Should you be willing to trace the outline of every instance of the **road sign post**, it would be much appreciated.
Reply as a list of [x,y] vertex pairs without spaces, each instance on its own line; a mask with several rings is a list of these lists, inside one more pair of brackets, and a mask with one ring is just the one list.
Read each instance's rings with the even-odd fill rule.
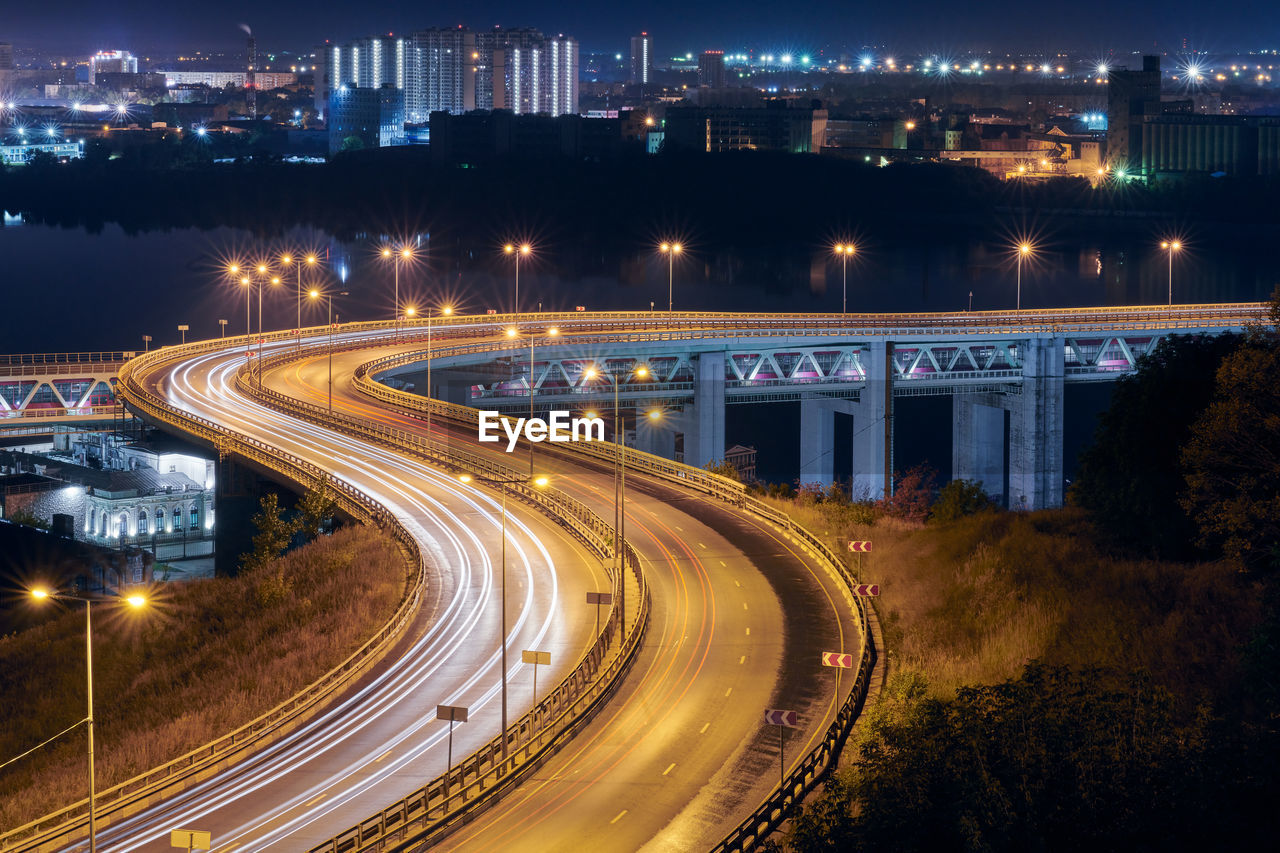
[[608,592],[586,592],[586,603],[596,605],[596,628],[595,633],[598,638],[599,635],[599,612],[600,605],[612,605],[612,593]]
[[533,665],[533,706],[535,729],[537,721],[537,668],[539,664],[548,665],[551,663],[551,657],[549,652],[532,650],[522,650],[522,662]]
[[186,849],[190,853],[197,850],[208,851],[212,850],[211,835],[210,831],[180,830],[171,830],[171,847]]
[[785,728],[798,726],[798,713],[793,710],[767,709],[764,713],[765,724],[777,725],[779,733],[780,755],[780,783],[779,790],[781,791],[785,782],[785,758],[784,754]]
[[185,344],[185,334],[189,329],[189,325],[183,324],[177,327],[182,335],[182,343]]
[[451,773],[452,739],[453,726],[455,722],[468,722],[468,707],[459,706],[437,705],[437,720],[449,720],[449,732],[447,758],[447,769],[445,777],[444,791],[446,798],[449,793],[449,786]]
[[828,667],[836,668],[836,690],[837,714],[841,698],[840,686],[841,676],[843,669],[853,668],[853,654],[830,652],[822,652],[822,665]]
[[861,576],[862,553],[871,553],[872,547],[872,542],[868,540],[850,540],[848,543],[848,549],[857,555],[857,565],[856,570],[859,576]]

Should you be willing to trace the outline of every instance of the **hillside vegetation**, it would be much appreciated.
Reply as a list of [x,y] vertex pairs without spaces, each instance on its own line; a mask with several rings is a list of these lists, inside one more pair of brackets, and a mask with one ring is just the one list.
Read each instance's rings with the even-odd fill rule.
[[[109,604],[94,605],[95,741],[98,791],[170,760],[244,724],[288,698],[347,657],[391,617],[406,588],[405,563],[394,542],[374,531],[350,526],[237,576],[160,587],[157,599],[144,610],[130,613]],[[8,760],[85,717],[84,605],[70,603],[59,617],[0,641],[0,760]],[[87,757],[83,726],[0,771],[0,829],[11,829],[87,796]]]

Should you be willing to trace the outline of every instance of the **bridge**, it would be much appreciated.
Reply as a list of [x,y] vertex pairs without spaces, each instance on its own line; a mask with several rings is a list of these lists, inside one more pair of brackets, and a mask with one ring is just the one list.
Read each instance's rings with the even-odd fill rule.
[[115,386],[120,368],[137,353],[122,351],[118,352],[97,352],[0,355],[0,429],[54,422],[83,423],[121,417],[125,414],[115,398]]
[[[726,404],[754,393],[798,400],[821,422],[843,406],[884,434],[863,457],[891,454],[892,402],[900,387],[942,389],[987,408],[1014,406],[1034,427],[1061,415],[1061,402],[1030,407],[1009,397],[1054,400],[1071,367],[1098,380],[1121,374],[1162,335],[1235,330],[1262,317],[1263,305],[976,315],[545,314],[353,325],[264,335],[262,356],[246,359],[243,337],[171,347],[127,363],[120,376],[121,393],[135,413],[275,476],[306,486],[329,476],[348,515],[389,530],[404,547],[414,578],[396,615],[358,656],[267,718],[167,766],[104,791],[105,842],[118,850],[160,849],[169,829],[199,819],[222,843],[249,849],[406,849],[425,841],[460,847],[567,846],[591,834],[614,849],[637,849],[649,843],[692,849],[751,849],[830,768],[855,717],[875,663],[875,616],[850,592],[858,578],[816,537],[733,482],[645,451],[604,444],[522,447],[512,456],[476,441],[476,410],[448,400],[453,394],[522,412],[534,406],[605,405],[613,390],[586,377],[585,362],[618,372],[639,363],[656,365],[652,385],[622,384],[617,393],[635,409],[656,400],[675,407],[687,430],[684,452],[714,454]],[[83,833],[83,802],[0,839],[0,849],[48,849]],[[515,485],[509,527],[495,488],[458,483],[461,470],[496,480],[522,480],[530,453],[555,484],[549,492]],[[553,648],[547,693],[534,696],[518,663],[505,668],[495,650],[546,646]],[[782,785],[776,784],[777,740],[759,721],[765,707],[794,707],[802,723],[789,744]],[[446,769],[444,727],[422,716],[431,703],[470,706],[471,720],[454,733],[455,767]],[[837,692],[818,661],[822,651],[851,652],[858,666]],[[512,725],[499,726],[498,685],[503,672],[512,684]],[[609,590],[614,602],[597,627],[583,596]],[[430,351],[433,396],[404,389],[422,374]],[[494,560],[504,540],[512,556],[514,592],[506,591],[506,564]],[[623,512],[607,520],[619,503],[617,464],[626,460]],[[499,603],[509,598],[518,616],[510,626],[498,619]],[[524,367],[509,330],[536,350]],[[491,380],[458,385],[456,377],[488,373]]]
[[[553,409],[608,411],[614,390],[610,376],[620,377],[618,391],[639,448],[667,457],[700,467],[724,457],[726,405],[798,400],[800,407],[801,482],[834,482],[834,414],[852,415],[853,494],[876,499],[893,489],[893,398],[920,395],[952,395],[953,477],[981,481],[991,493],[1012,495],[1015,508],[1034,509],[1061,505],[1063,498],[1063,397],[1066,384],[1114,380],[1135,370],[1139,359],[1170,334],[1237,332],[1265,315],[1260,303],[934,314],[812,316],[683,314],[671,319],[661,314],[521,316],[502,327],[515,335],[482,347],[453,345],[446,325],[431,356],[439,380],[431,390],[454,403],[518,414]],[[374,365],[379,377],[398,386],[426,387],[422,353],[397,355]],[[636,421],[635,412],[653,408],[666,410],[660,423]]]

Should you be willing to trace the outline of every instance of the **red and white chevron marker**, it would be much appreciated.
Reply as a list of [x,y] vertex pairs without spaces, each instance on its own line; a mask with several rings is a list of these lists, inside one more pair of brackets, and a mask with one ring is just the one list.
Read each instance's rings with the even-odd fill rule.
[[849,668],[853,668],[853,655],[840,653],[828,652],[822,652],[822,665],[830,667]]
[[878,584],[858,584],[853,587],[854,594],[860,596],[878,596],[880,592],[880,588]]
[[848,547],[849,551],[857,553],[869,553],[872,549],[872,541],[854,541],[852,540],[848,542]]
[[764,719],[766,724],[793,727],[798,727],[798,715],[796,711],[792,710],[771,710],[764,711]]

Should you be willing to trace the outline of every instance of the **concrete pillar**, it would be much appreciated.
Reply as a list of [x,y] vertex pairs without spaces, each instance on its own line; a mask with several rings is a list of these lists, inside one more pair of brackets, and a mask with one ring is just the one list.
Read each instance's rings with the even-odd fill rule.
[[994,394],[954,394],[953,401],[952,447],[953,478],[981,482],[988,494],[1003,502],[1005,491],[1006,408],[1003,396]]
[[1033,338],[1021,344],[1022,377],[1020,393],[957,395],[953,397],[953,477],[982,481],[989,494],[1005,496],[1004,503],[1009,509],[1030,510],[1061,506],[1063,502],[1063,410],[1065,367],[1063,338]]
[[867,379],[853,413],[853,468],[852,491],[854,499],[878,499],[892,493],[893,462],[892,457],[892,359],[893,344],[876,338],[863,350],[861,357]]
[[687,406],[675,422],[684,436],[684,463],[701,468],[711,462],[723,459],[725,448],[725,352],[703,352],[696,356],[694,371],[694,404]]
[[803,484],[818,483],[824,488],[832,484],[834,477],[834,414],[838,412],[844,414],[854,414],[858,404],[854,401],[816,396],[801,399],[800,471],[799,482]]
[[1021,399],[1010,414],[1009,483],[1009,508],[1030,510],[1061,506],[1063,502],[1063,469],[1064,339],[1046,337],[1029,339],[1022,354],[1023,372]]

